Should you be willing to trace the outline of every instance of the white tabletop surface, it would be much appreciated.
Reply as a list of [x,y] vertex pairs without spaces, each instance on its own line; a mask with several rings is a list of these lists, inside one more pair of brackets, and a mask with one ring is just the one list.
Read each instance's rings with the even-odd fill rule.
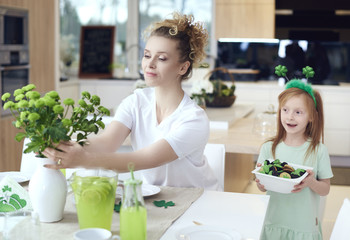
[[249,194],[226,192],[204,191],[203,195],[188,208],[186,212],[169,227],[161,239],[162,240],[177,240],[176,236],[180,230],[191,226],[195,226],[194,221],[201,223],[208,226],[219,226],[229,228],[238,232],[242,235],[242,240],[251,239],[258,240],[260,237],[270,197],[266,195]]

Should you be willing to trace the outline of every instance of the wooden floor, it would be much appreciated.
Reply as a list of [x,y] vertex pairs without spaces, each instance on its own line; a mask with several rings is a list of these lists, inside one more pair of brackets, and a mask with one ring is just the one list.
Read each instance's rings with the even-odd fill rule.
[[[345,198],[350,198],[350,186],[344,185],[331,185],[331,187],[329,195],[327,196],[323,222],[322,223],[323,235],[323,239],[327,240],[330,239],[330,235],[331,235],[336,218]],[[245,191],[245,193],[262,194],[266,194],[261,192],[260,191],[256,186],[255,182],[251,182],[248,186]]]

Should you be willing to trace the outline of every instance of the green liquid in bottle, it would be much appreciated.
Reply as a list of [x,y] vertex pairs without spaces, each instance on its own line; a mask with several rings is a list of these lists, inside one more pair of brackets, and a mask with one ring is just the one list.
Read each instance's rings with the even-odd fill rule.
[[134,207],[122,208],[120,212],[120,236],[122,240],[145,240],[147,237],[146,225],[147,221],[147,213],[146,208],[139,206],[138,207]]

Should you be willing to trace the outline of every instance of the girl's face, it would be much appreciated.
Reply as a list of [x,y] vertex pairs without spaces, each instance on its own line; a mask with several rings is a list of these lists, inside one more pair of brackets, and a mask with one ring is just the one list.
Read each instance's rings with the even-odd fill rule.
[[288,135],[303,136],[308,123],[310,122],[310,114],[307,109],[307,106],[305,102],[305,96],[301,95],[297,95],[299,96],[294,96],[287,100],[285,104],[281,108],[281,122],[287,134]]
[[190,62],[180,63],[179,58],[180,60],[179,52],[177,49],[177,41],[158,36],[153,36],[148,39],[144,52],[144,55],[142,59],[142,67],[144,74],[145,81],[148,86],[163,86],[180,83],[181,75],[185,74]]

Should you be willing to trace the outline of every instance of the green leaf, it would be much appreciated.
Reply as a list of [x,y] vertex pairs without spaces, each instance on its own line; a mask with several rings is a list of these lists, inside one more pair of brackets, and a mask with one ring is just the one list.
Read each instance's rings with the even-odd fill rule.
[[166,202],[165,200],[161,200],[157,201],[153,201],[153,204],[157,207],[162,207],[166,208],[171,206],[175,206],[175,203],[171,201]]
[[119,213],[120,211],[121,206],[122,202],[120,200],[118,204],[116,202],[114,205],[114,211]]
[[22,132],[18,133],[17,133],[15,137],[15,140],[19,142],[23,140],[26,136],[26,134]]

